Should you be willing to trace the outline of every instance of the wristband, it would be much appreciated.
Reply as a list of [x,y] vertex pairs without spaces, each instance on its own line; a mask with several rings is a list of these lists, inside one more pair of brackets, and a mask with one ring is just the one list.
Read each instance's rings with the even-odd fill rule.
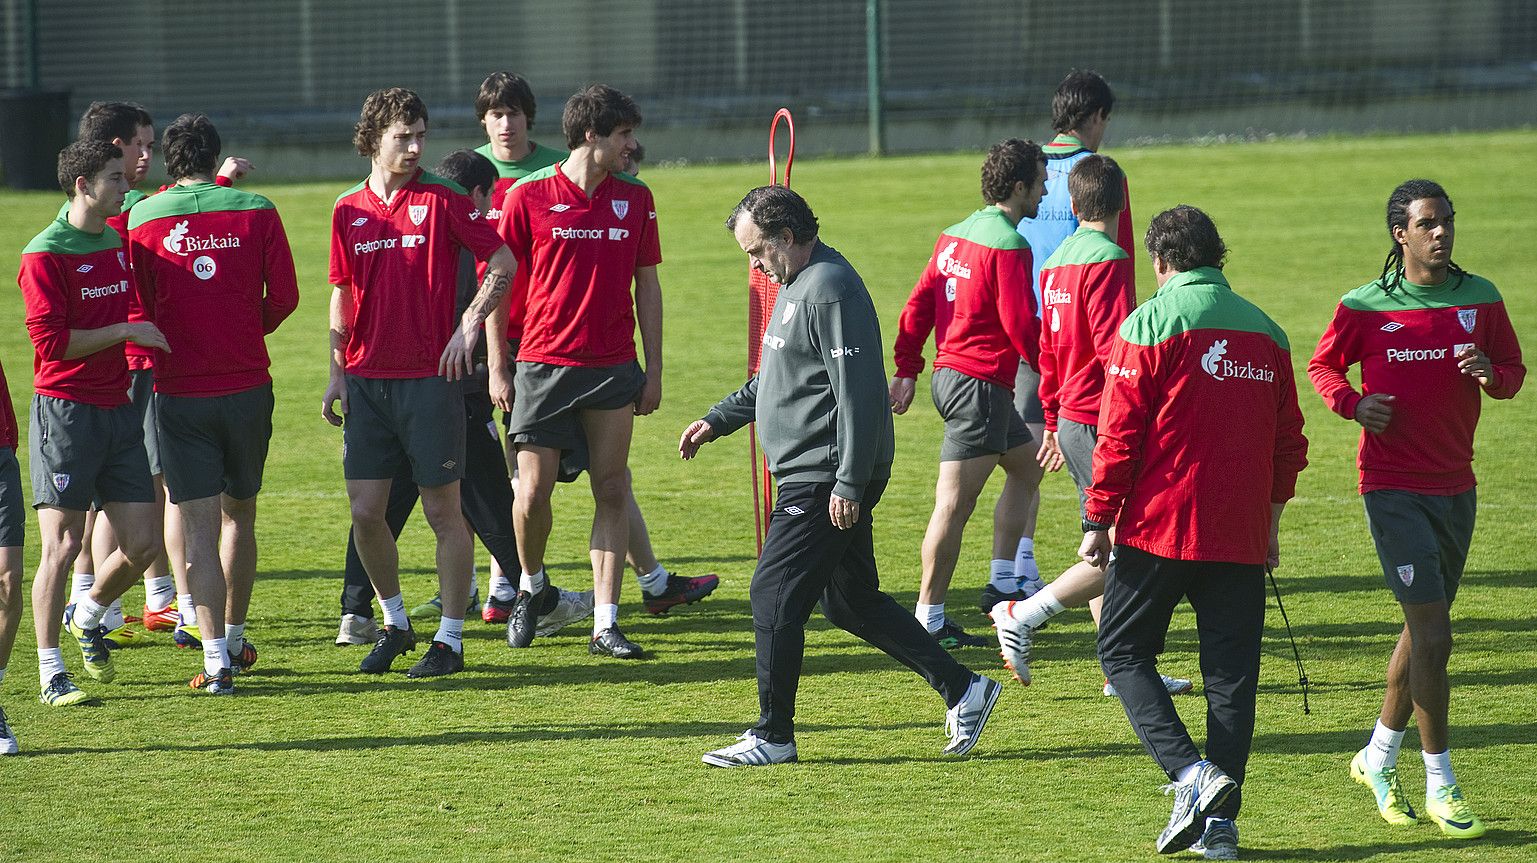
[[1082,529],[1084,533],[1097,532],[1104,532],[1109,530],[1112,525],[1093,521],[1085,517],[1082,522]]

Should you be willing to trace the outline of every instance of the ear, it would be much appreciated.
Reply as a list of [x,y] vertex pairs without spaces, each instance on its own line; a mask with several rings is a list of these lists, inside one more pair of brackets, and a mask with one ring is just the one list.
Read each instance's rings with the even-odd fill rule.
[[1406,227],[1400,226],[1392,226],[1390,229],[1390,235],[1397,245],[1403,245],[1405,242],[1405,238],[1407,231]]
[[130,144],[120,137],[116,137],[110,142],[115,146],[119,147],[120,149],[126,147]]
[[90,191],[90,184],[86,177],[82,176],[77,176],[74,181],[74,186],[77,197]]

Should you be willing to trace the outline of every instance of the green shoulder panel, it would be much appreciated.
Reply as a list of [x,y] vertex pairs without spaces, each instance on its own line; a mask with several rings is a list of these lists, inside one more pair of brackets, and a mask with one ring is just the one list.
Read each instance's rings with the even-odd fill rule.
[[1254,304],[1233,292],[1220,271],[1213,268],[1201,268],[1192,271],[1176,274],[1147,301],[1136,308],[1121,326],[1120,335],[1125,341],[1142,346],[1156,345],[1185,332],[1208,329],[1266,334],[1283,349],[1289,351],[1289,341],[1283,330]]
[[333,206],[333,208],[341,203],[342,200],[364,189],[368,180],[366,178],[339,194]]
[[416,182],[426,185],[435,185],[444,187],[462,195],[466,195],[469,193],[460,184],[442,176],[424,170],[416,177]]
[[626,173],[619,172],[611,175],[616,179],[622,182],[644,188],[647,188],[646,184],[636,176]]
[[1064,240],[1042,266],[1043,268],[1073,265],[1082,265],[1127,259],[1129,256],[1124,249],[1102,232],[1088,227],[1080,227],[1074,233]]
[[1001,210],[993,205],[976,211],[966,219],[946,229],[943,234],[959,239],[963,239],[984,247],[1002,250],[1014,250],[1029,249],[1029,244]]
[[1059,132],[1053,139],[1042,147],[1043,154],[1050,158],[1059,158],[1077,153],[1086,149],[1082,143],[1075,137]]
[[271,201],[258,194],[210,183],[173,187],[149,198],[131,211],[128,226],[131,230],[156,219],[212,212],[261,210],[276,209]]
[[528,156],[514,164],[519,171],[531,173],[556,164],[568,157],[568,152],[536,143]]
[[1379,279],[1362,286],[1344,295],[1340,301],[1345,307],[1356,311],[1375,312],[1393,312],[1489,304],[1502,302],[1502,296],[1492,283],[1482,277],[1466,272],[1460,277],[1453,275],[1440,285],[1428,287],[1402,282],[1390,293],[1383,289],[1383,280]]
[[62,218],[56,220],[31,240],[23,250],[21,254],[48,253],[66,255],[85,255],[122,247],[122,239],[112,227],[105,227],[101,234],[94,235],[83,232],[69,224],[67,220]]
[[522,178],[514,186],[537,181],[548,179],[554,176],[557,169],[556,165],[552,164],[533,172]]

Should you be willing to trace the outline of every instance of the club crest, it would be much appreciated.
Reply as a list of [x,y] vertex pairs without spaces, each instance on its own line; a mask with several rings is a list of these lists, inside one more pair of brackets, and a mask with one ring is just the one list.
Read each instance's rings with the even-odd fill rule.
[[1414,580],[1414,567],[1412,564],[1402,565],[1397,567],[1398,576],[1405,586],[1411,586]]
[[51,476],[52,482],[58,492],[65,492],[71,481],[71,475],[64,473],[53,473]]
[[1459,309],[1457,313],[1459,322],[1466,333],[1472,333],[1475,327],[1477,314],[1477,309]]
[[616,217],[622,220],[626,218],[629,210],[629,202],[626,200],[611,200],[611,207]]
[[123,251],[117,251],[117,257],[120,268],[127,269],[125,254]]
[[408,210],[409,217],[413,225],[419,226],[423,224],[428,212],[428,206],[424,204],[422,205],[409,205]]
[[788,324],[795,312],[797,307],[796,303],[787,301],[783,310],[781,324]]

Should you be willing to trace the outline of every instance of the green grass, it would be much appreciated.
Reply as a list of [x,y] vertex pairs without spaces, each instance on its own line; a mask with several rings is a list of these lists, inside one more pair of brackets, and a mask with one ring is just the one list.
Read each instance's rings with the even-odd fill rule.
[[[326,247],[330,202],[350,180],[321,185],[249,186],[278,202],[295,248],[304,295],[300,311],[272,338],[278,409],[260,521],[261,573],[249,631],[263,658],[233,701],[197,697],[184,687],[199,658],[159,642],[119,654],[119,683],[86,687],[105,698],[102,707],[56,711],[37,704],[29,613],[1,693],[26,755],[0,761],[0,860],[46,861],[167,854],[190,860],[812,860],[1153,859],[1152,841],[1168,813],[1161,775],[1140,749],[1117,703],[1101,697],[1087,614],[1071,611],[1042,635],[1032,688],[1010,685],[974,758],[941,759],[943,705],[916,676],[821,620],[812,621],[799,707],[799,767],[715,772],[698,764],[700,752],[726,743],[757,716],[747,598],[754,544],[745,434],[714,444],[687,466],[674,456],[678,431],[743,379],[745,263],[720,221],[764,169],[754,165],[651,169],[665,246],[666,373],[662,411],[637,423],[632,467],[661,559],[680,572],[719,571],[724,584],[713,599],[658,620],[641,615],[634,581],[626,585],[622,623],[657,658],[634,665],[589,658],[582,626],[513,654],[493,627],[469,624],[466,673],[434,683],[354,675],[362,650],[332,647],[346,518],[337,433],[318,417],[325,376]],[[1533,393],[1487,406],[1479,436],[1480,524],[1454,618],[1452,738],[1458,775],[1491,831],[1480,843],[1452,844],[1426,822],[1407,830],[1384,825],[1345,768],[1373,721],[1399,613],[1381,582],[1354,487],[1355,426],[1331,415],[1303,383],[1311,461],[1283,525],[1282,589],[1313,681],[1312,715],[1303,716],[1291,653],[1274,608],[1268,620],[1255,745],[1241,829],[1249,860],[1526,860],[1537,830],[1528,795],[1537,782],[1532,578],[1537,575]],[[1503,287],[1517,330],[1534,346],[1537,209],[1527,176],[1537,160],[1537,133],[1147,148],[1114,152],[1130,175],[1139,230],[1156,210],[1185,201],[1209,210],[1233,252],[1227,270],[1236,288],[1270,312],[1290,333],[1299,372],[1342,293],[1376,276],[1387,245],[1382,212],[1390,188],[1411,175],[1438,178],[1459,203],[1457,261]],[[978,154],[803,162],[795,183],[820,215],[824,236],[860,269],[885,320],[888,351],[898,312],[939,231],[976,207]],[[896,475],[877,513],[877,546],[887,588],[908,604],[917,592],[919,542],[931,505],[940,422],[926,404],[899,420]],[[1036,553],[1048,574],[1067,566],[1078,541],[1075,494],[1065,472],[1047,479]],[[589,505],[581,488],[562,487],[550,557],[558,583],[582,586]],[[20,248],[55,212],[57,195],[7,193],[0,209],[0,269],[15,273]],[[30,361],[18,291],[4,293],[0,356],[24,418]],[[971,629],[985,628],[972,603],[989,555],[988,519],[979,514],[968,537],[951,604]],[[432,593],[430,535],[416,518],[403,538],[402,563],[408,603]],[[1195,677],[1195,631],[1187,607],[1174,617],[1165,670]],[[1405,786],[1416,800],[1422,781],[1412,733],[1406,742]],[[1177,701],[1199,740],[1205,702],[1194,696]],[[965,652],[972,667],[1002,675],[992,650]],[[1154,285],[1144,261],[1137,277],[1144,298]]]

